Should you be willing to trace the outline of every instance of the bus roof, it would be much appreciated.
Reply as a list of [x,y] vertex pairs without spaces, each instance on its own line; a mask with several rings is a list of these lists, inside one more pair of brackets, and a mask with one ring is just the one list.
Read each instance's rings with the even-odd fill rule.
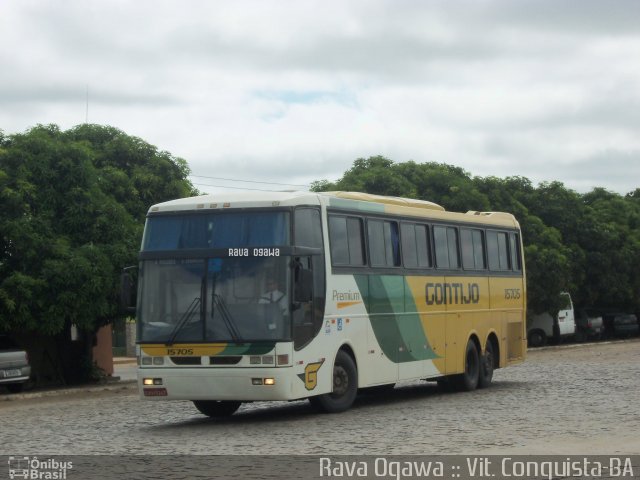
[[261,191],[239,190],[232,192],[224,192],[174,200],[154,205],[149,209],[149,213],[160,212],[233,208],[246,208],[272,206],[286,206],[304,204],[319,205],[320,201],[317,193],[298,191]]
[[443,207],[435,203],[423,200],[345,191],[321,192],[291,191],[259,191],[239,190],[235,192],[224,192],[174,200],[154,205],[149,209],[149,213],[208,210],[222,210],[228,208],[251,208],[272,206],[321,205],[340,209],[426,218],[436,220],[495,225],[519,228],[518,222],[512,214],[500,212],[486,212],[470,211],[463,213],[446,211]]
[[340,198],[361,201],[380,203],[384,204],[401,206],[426,209],[431,210],[445,211],[444,207],[432,202],[423,200],[389,196],[384,196],[358,192],[338,191],[333,192],[323,192],[323,194],[333,196]]

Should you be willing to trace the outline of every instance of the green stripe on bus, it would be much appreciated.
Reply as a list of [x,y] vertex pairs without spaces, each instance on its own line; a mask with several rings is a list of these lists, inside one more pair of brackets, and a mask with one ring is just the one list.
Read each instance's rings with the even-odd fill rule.
[[411,294],[411,290],[404,277],[403,278],[405,293],[405,311],[411,312],[401,317],[401,326],[400,330],[403,337],[410,347],[413,357],[417,360],[423,360],[440,358],[432,349],[423,325],[420,314],[417,311],[416,302]]
[[259,343],[235,344],[229,344],[220,352],[216,355],[261,355],[266,354],[274,350],[275,346],[275,342]]
[[410,291],[404,277],[388,275],[354,275],[355,279],[364,301],[376,339],[387,358],[396,363],[438,358],[429,343],[421,322],[420,316],[416,311],[415,300],[404,293]]

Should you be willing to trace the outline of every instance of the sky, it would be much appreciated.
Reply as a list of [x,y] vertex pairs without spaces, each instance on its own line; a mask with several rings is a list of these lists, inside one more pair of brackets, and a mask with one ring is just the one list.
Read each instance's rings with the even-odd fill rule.
[[306,189],[313,180],[337,180],[358,159],[380,154],[398,163],[407,161],[447,163],[461,167],[474,176],[524,176],[536,183],[557,180],[582,193],[599,186],[623,194],[640,187],[640,1],[550,0],[421,0],[279,1],[45,0],[0,0],[0,129],[7,135],[52,122],[64,129],[86,122],[114,126],[188,161],[196,188],[211,193],[238,188],[265,189]]

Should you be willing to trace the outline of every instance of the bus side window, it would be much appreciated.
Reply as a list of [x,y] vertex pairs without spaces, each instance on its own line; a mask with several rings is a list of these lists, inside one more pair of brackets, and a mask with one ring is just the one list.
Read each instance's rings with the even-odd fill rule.
[[324,269],[321,256],[312,256],[308,257],[298,257],[294,259],[294,286],[293,321],[293,330],[294,348],[298,350],[306,345],[316,336],[322,325],[324,313]]
[[483,231],[475,229],[460,228],[460,234],[463,268],[466,270],[481,270],[485,269],[484,253],[485,247],[484,249]]
[[295,211],[294,223],[295,227],[295,245],[316,248],[322,248],[323,245],[320,215],[320,210],[313,208],[297,208]]
[[294,269],[294,302],[299,303],[306,303],[312,301],[313,297],[313,274],[309,267],[308,258],[305,258],[306,268],[303,262],[301,262],[300,258],[296,258],[294,261],[296,265]]
[[397,222],[369,219],[367,222],[367,230],[370,261],[372,267],[391,267],[400,265],[400,255],[398,226]]
[[458,246],[457,229],[453,227],[435,226],[433,228],[434,232],[436,263],[437,268],[445,268],[456,269],[459,267]]
[[[297,351],[308,344],[319,332],[323,322],[325,299],[325,270],[323,253],[309,256],[304,256],[293,258],[293,331],[294,347]],[[323,248],[322,229],[320,212],[319,208],[302,207],[295,209],[294,224],[294,242],[296,246],[318,248]],[[342,236],[348,237],[350,232],[357,231],[357,226],[360,220],[355,218],[335,217],[338,221],[332,221],[330,216],[330,233],[333,225],[337,228],[331,239],[333,245],[334,238]],[[358,248],[346,240],[343,251],[340,246],[331,249],[332,255],[336,252],[336,257],[347,263],[350,261],[350,256],[357,260],[358,256]]]
[[512,233],[509,235],[510,244],[511,266],[513,271],[521,271],[522,268],[520,250],[520,246],[518,234]]
[[338,266],[363,266],[365,263],[362,219],[354,217],[348,217],[329,215],[329,224],[330,250],[331,252],[332,264]]
[[431,266],[428,231],[426,225],[403,223],[400,228],[403,260],[405,268],[430,268]]
[[505,232],[487,231],[487,246],[489,262],[489,269],[496,271],[500,271],[509,270],[509,256],[507,246],[507,233]]

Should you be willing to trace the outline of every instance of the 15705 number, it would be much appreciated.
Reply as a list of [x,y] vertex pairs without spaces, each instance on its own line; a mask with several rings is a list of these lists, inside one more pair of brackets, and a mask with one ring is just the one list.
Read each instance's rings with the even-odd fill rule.
[[191,348],[171,348],[167,349],[167,355],[171,356],[192,355],[194,354],[194,350]]
[[513,299],[520,299],[521,297],[521,290],[519,289],[505,289],[505,291],[504,298],[508,300]]

